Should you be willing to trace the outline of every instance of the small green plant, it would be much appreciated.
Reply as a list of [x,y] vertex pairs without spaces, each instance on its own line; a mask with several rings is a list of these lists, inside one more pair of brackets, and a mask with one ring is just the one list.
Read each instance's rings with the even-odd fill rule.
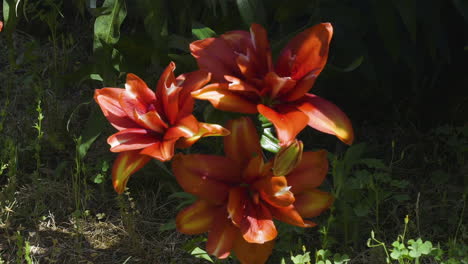
[[28,241],[24,241],[24,239],[21,234],[18,230],[15,237],[16,239],[17,253],[17,257],[16,261],[18,264],[22,264],[24,262],[21,260],[25,260],[27,264],[33,264],[30,254],[31,247]]
[[374,231],[371,231],[371,238],[368,239],[367,246],[370,247],[381,247],[384,249],[386,256],[386,263],[391,263],[390,259],[396,260],[400,264],[419,264],[421,257],[426,256],[430,256],[432,251],[437,249],[433,247],[432,242],[428,241],[423,241],[420,237],[416,240],[413,239],[405,240],[406,230],[407,232],[407,226],[409,222],[409,218],[407,214],[404,221],[405,224],[403,234],[398,235],[397,239],[391,244],[392,248],[388,249],[385,243],[376,239]]
[[[347,254],[340,255],[342,254],[334,254],[329,250],[321,249],[315,252],[315,259],[313,263],[318,264],[347,264],[350,260]],[[281,264],[291,263],[296,264],[311,264],[312,262],[311,253],[307,250],[305,246],[302,246],[302,254],[293,255],[292,252],[290,258],[291,262],[287,262],[283,257]]]

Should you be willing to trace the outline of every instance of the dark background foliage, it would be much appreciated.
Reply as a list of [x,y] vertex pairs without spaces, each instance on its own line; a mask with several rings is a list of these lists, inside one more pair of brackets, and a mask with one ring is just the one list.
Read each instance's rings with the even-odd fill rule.
[[[300,135],[307,148],[325,148],[330,152],[331,174],[325,187],[338,196],[329,218],[321,218],[321,240],[317,241],[317,233],[284,229],[278,255],[286,254],[304,241],[316,247],[328,247],[362,257],[370,228],[391,241],[401,229],[401,219],[406,214],[417,220],[412,230],[421,237],[421,230],[429,230],[426,236],[442,243],[457,240],[457,234],[466,230],[459,220],[467,216],[464,208],[468,186],[467,150],[468,140],[468,4],[466,0],[165,0],[4,0],[0,17],[5,23],[0,36],[0,165],[8,164],[0,173],[0,208],[19,200],[12,216],[4,210],[0,212],[0,230],[5,231],[6,243],[0,238],[0,251],[11,260],[21,252],[16,231],[34,231],[45,213],[52,211],[59,221],[66,222],[72,214],[91,222],[85,212],[93,214],[104,212],[127,232],[122,243],[101,254],[101,263],[123,262],[128,255],[138,256],[141,261],[167,263],[179,256],[185,238],[176,237],[175,248],[169,250],[164,239],[174,233],[170,220],[175,216],[174,206],[182,206],[179,197],[166,198],[172,193],[179,190],[171,175],[165,174],[165,165],[152,164],[128,183],[138,203],[121,197],[115,201],[108,169],[114,157],[109,151],[104,139],[113,132],[92,100],[94,89],[104,87],[123,87],[126,73],[136,73],[153,88],[162,71],[171,60],[177,63],[177,73],[196,70],[197,66],[188,49],[189,43],[195,40],[218,35],[231,30],[248,30],[251,23],[259,23],[267,29],[274,58],[294,35],[313,25],[322,22],[332,22],[334,29],[328,63],[311,91],[337,104],[350,118],[356,131],[357,145],[348,149],[333,137],[307,130]],[[208,152],[219,152],[219,144],[199,142],[194,148]],[[196,112],[201,118],[206,104],[198,101]],[[65,252],[42,254],[37,257],[68,256]],[[84,236],[83,225],[71,231]],[[126,242],[140,247],[122,250]],[[86,254],[77,253],[74,243],[70,250],[86,259]],[[50,240],[39,239],[39,243],[52,244]],[[119,248],[120,259],[111,254]],[[41,127],[38,114],[45,116]],[[462,238],[467,253],[466,234]],[[162,224],[154,227],[154,221]]]

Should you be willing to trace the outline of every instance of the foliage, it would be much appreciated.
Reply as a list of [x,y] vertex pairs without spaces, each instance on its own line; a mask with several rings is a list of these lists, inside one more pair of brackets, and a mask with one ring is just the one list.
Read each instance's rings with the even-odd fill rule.
[[[468,41],[468,5],[462,0],[427,1],[422,5],[414,1],[336,0],[295,1],[223,0],[183,1],[142,0],[137,4],[122,0],[88,1],[38,0],[4,0],[0,17],[4,23],[0,41],[0,263],[62,262],[123,263],[177,263],[206,262],[209,257],[203,250],[204,236],[185,249],[188,238],[175,234],[174,213],[194,201],[194,197],[183,193],[164,164],[154,162],[138,173],[123,197],[116,198],[110,185],[111,161],[116,157],[108,153],[105,137],[112,131],[92,101],[92,90],[106,86],[123,87],[125,74],[132,71],[153,85],[169,61],[175,61],[178,73],[195,70],[198,66],[188,50],[189,43],[236,29],[247,30],[252,22],[260,23],[267,29],[275,58],[288,41],[299,32],[319,22],[331,22],[335,29],[328,63],[313,90],[339,105],[352,119],[358,143],[346,149],[331,137],[306,130],[300,136],[308,149],[328,148],[331,171],[324,187],[336,196],[332,211],[317,219],[320,227],[304,230],[287,226],[280,226],[280,239],[271,261],[278,264],[284,258],[285,263],[382,263],[387,257],[390,262],[415,263],[417,259],[446,264],[468,263],[466,194],[468,128],[466,124],[467,101],[465,70]],[[201,120],[221,124],[233,117],[198,102],[194,112]],[[269,158],[280,149],[271,124],[263,123],[262,144]],[[220,153],[220,140],[200,141],[186,152]],[[365,248],[368,230],[375,230],[375,234],[388,250],[388,255],[382,253],[383,246],[373,249]],[[407,238],[399,237],[402,227],[400,219],[408,213],[413,221],[406,224]],[[333,255],[329,252],[343,252],[350,256]],[[299,249],[306,244],[310,251]]]

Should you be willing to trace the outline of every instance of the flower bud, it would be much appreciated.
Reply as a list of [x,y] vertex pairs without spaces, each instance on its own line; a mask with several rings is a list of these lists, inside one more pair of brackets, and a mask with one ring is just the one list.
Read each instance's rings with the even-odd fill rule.
[[303,151],[303,145],[302,141],[295,139],[292,143],[285,147],[281,147],[281,148],[276,155],[274,160],[273,173],[276,176],[285,176],[290,172],[298,165],[301,160],[302,155]]

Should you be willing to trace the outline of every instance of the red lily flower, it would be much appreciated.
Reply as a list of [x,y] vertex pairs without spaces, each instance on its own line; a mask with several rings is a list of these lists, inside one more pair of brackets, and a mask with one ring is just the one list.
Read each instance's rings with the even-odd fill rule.
[[218,125],[198,122],[192,114],[194,100],[190,94],[193,90],[198,89],[210,81],[210,74],[203,71],[198,71],[174,77],[175,64],[171,62],[161,76],[157,84],[156,93],[149,89],[145,82],[133,74],[128,73],[125,88],[105,88],[95,90],[94,98],[108,120],[119,132],[112,135],[107,140],[111,147],[110,151],[120,153],[114,163],[112,173],[113,185],[118,194],[123,192],[130,175],[141,169],[152,157],[161,161],[169,160],[174,156],[174,147],[189,147],[202,137],[219,135],[223,136],[229,134],[227,130]]
[[260,113],[270,120],[274,125],[282,145],[288,145],[306,125],[310,126],[322,132],[335,135],[346,144],[351,144],[355,136],[349,119],[336,105],[315,95],[307,93],[326,64],[333,29],[330,23],[323,23],[314,26],[304,31],[291,40],[282,51],[274,68],[272,61],[266,30],[258,24],[252,24],[250,31],[230,31],[217,38],[209,38],[191,43],[190,47],[192,54],[197,60],[200,69],[207,70],[213,74],[213,80],[217,82],[192,93],[195,98],[210,101],[214,107],[226,111],[245,113]]
[[200,154],[186,155],[178,154],[174,157],[172,166],[175,177],[185,191],[199,197],[195,203],[179,212],[176,221],[177,230],[185,234],[198,234],[209,232],[206,248],[208,252],[219,258],[225,258],[233,251],[242,263],[257,264],[265,263],[272,251],[277,232],[273,219],[302,227],[313,227],[315,223],[305,219],[316,216],[329,207],[333,199],[331,195],[316,189],[323,181],[328,170],[328,164],[325,151],[304,152],[296,167],[284,175],[273,175],[273,162],[264,163],[258,136],[252,121],[246,117],[229,121],[227,127],[232,133],[224,138],[224,148],[226,157]]

